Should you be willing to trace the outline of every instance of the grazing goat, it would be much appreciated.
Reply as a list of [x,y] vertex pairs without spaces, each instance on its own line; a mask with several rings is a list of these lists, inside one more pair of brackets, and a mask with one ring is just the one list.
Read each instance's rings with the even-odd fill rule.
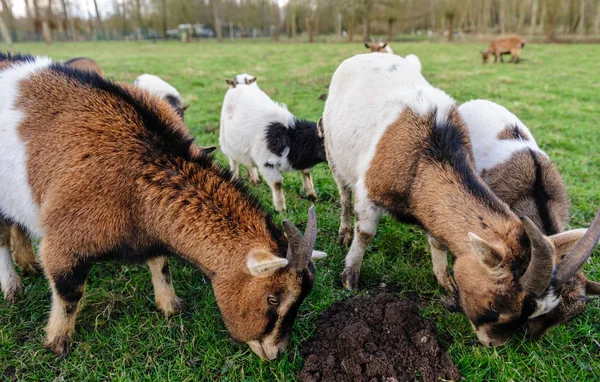
[[[538,147],[534,138],[522,121],[504,107],[486,100],[473,100],[460,106],[459,111],[467,127],[472,145],[477,172],[496,195],[507,204],[519,216],[528,216],[545,235],[554,235],[564,231],[569,219],[569,211],[570,203],[566,188],[558,170],[547,155]],[[560,302],[556,308],[550,312],[527,321],[528,333],[539,339],[552,327],[570,320],[584,310],[588,295],[600,294],[599,284],[586,279],[582,273],[578,272],[567,281],[557,292],[560,296]],[[442,286],[452,289],[447,270],[447,259],[445,251],[440,252],[432,245],[432,256],[436,277]],[[555,254],[554,262],[558,263],[561,257],[572,248],[561,246]],[[582,237],[586,230],[575,230],[570,233],[576,237]],[[569,243],[575,242],[569,239]]]
[[195,144],[193,138],[175,111],[157,97],[132,86],[114,84],[95,74],[74,70],[45,58],[1,55],[0,60],[0,87],[3,91],[0,101],[0,180],[0,280],[4,291],[14,289],[15,275],[7,245],[8,221],[18,224],[40,240],[40,258],[52,290],[52,307],[46,331],[46,346],[56,354],[66,355],[88,272],[94,263],[111,259],[146,261],[150,268],[157,306],[166,314],[180,310],[182,305],[173,288],[166,256],[176,256],[195,265],[210,278],[217,303],[226,326],[235,340],[246,342],[262,359],[274,359],[286,346],[299,307],[313,286],[314,266],[311,260],[316,234],[316,216],[311,207],[304,237],[289,221],[283,221],[287,237],[240,183],[231,181],[229,173],[218,165]]
[[103,76],[103,72],[101,68],[97,63],[97,62],[89,58],[81,57],[77,57],[79,58],[74,58],[69,60],[65,62],[65,65],[75,68],[79,70],[83,70],[93,72],[99,75],[99,76]]
[[183,101],[178,91],[171,85],[157,76],[150,74],[142,74],[135,79],[134,85],[142,89],[153,93],[168,102],[182,119],[184,118],[184,114],[190,105],[184,105]]
[[387,42],[375,42],[373,41],[370,43],[365,42],[364,44],[366,48],[370,50],[371,53],[385,53],[394,54],[394,53],[392,49]]
[[302,170],[303,190],[312,201],[317,199],[310,171],[311,167],[326,160],[323,139],[317,128],[316,123],[296,118],[285,106],[271,100],[253,81],[251,86],[239,86],[230,88],[225,96],[221,115],[219,145],[223,153],[228,156],[234,180],[239,177],[239,163],[246,165],[252,185],[259,182],[258,171],[272,189],[275,211],[286,211],[282,173],[294,170]]
[[227,79],[225,80],[227,84],[231,86],[231,88],[236,88],[237,85],[250,85],[254,84],[254,86],[258,86],[255,83],[257,79],[257,78],[248,74],[244,73],[245,74],[240,74],[235,77],[231,80]]
[[579,246],[553,268],[553,255],[558,248],[571,247],[580,237],[570,232],[546,237],[527,217],[521,221],[485,184],[475,171],[468,132],[452,98],[429,84],[414,65],[398,56],[383,54],[364,54],[347,59],[338,67],[332,79],[322,121],[328,161],[339,189],[342,209],[339,239],[346,243],[352,238],[350,222],[353,191],[355,195],[354,210],[356,214],[354,236],[342,276],[344,285],[350,289],[356,287],[365,250],[374,236],[381,213],[387,211],[397,220],[420,225],[439,243],[450,250],[456,257],[454,271],[460,302],[480,341],[488,347],[504,344],[528,319],[551,311],[558,301],[554,292],[559,285],[574,274],[591,251],[588,244],[600,234],[600,224],[592,225],[582,240],[585,245]]
[[518,63],[521,49],[525,46],[525,41],[521,37],[514,35],[504,37],[493,40],[486,51],[481,52],[484,64],[487,63],[489,56],[492,55],[494,56],[494,63],[496,63],[499,57],[501,62],[503,62],[502,55],[505,54],[511,54],[511,58],[510,62]]

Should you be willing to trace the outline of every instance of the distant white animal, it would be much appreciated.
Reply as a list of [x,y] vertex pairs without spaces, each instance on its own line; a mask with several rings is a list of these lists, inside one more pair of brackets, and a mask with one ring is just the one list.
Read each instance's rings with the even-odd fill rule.
[[184,117],[184,113],[190,105],[184,105],[183,101],[177,89],[159,77],[151,74],[142,74],[134,80],[134,85],[140,88],[155,94],[169,103],[176,111],[183,120]]

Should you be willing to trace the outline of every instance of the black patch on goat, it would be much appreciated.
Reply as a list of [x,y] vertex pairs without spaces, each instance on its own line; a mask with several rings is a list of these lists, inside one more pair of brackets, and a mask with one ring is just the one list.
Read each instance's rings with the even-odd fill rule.
[[493,337],[500,337],[505,338],[511,336],[521,328],[522,328],[532,314],[536,311],[537,307],[536,299],[533,296],[529,295],[524,299],[520,315],[519,317],[509,322],[493,325],[491,327],[491,332]]
[[28,62],[35,62],[36,58],[30,55],[15,54],[9,53],[11,52],[4,53],[0,52],[0,62],[6,61],[15,62],[25,63]]
[[69,315],[75,312],[77,305],[83,294],[84,284],[92,264],[90,261],[84,260],[79,260],[71,269],[70,271],[64,274],[56,275],[53,277],[54,285],[58,294],[65,301],[65,313]]
[[314,266],[312,262],[309,262],[308,270],[304,269],[297,277],[301,277],[301,292],[296,301],[293,303],[285,314],[282,320],[278,336],[279,341],[289,337],[295,320],[300,307],[303,301],[313,288],[314,280]]
[[181,103],[178,98],[170,94],[165,97],[165,99],[183,120],[184,118],[184,114]]
[[531,194],[533,195],[538,211],[542,225],[541,230],[547,235],[552,235],[558,233],[558,230],[549,210],[549,205],[551,198],[549,193],[545,185],[542,166],[539,161],[535,152],[531,149],[528,150],[532,158],[535,168],[535,179],[532,185]]
[[278,122],[273,122],[268,125],[265,134],[265,138],[268,150],[280,157],[288,147],[289,151],[287,158],[292,168],[299,170],[309,169],[319,163],[326,161],[326,158],[323,138],[319,137],[317,126],[315,122],[299,119],[294,119],[294,127],[289,128]]
[[478,178],[472,165],[469,159],[471,154],[468,148],[469,140],[467,133],[452,123],[453,122],[446,118],[442,124],[436,122],[436,117],[437,111],[434,111],[431,117],[432,123],[430,127],[430,131],[423,151],[426,158],[432,161],[449,165],[465,186],[468,192],[480,201],[484,202],[491,210],[500,215],[507,216],[507,210],[498,199],[485,185],[482,180]]

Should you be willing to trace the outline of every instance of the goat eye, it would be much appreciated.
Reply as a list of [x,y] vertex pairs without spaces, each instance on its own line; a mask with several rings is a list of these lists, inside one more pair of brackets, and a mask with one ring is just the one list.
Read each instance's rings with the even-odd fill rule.
[[267,299],[268,304],[275,307],[279,305],[280,301],[280,299],[274,296],[270,295]]
[[493,303],[490,303],[490,310],[491,310],[496,313],[499,313],[498,309],[495,307]]

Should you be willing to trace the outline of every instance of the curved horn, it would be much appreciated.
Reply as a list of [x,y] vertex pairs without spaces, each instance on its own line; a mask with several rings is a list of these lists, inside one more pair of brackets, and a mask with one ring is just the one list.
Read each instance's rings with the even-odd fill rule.
[[531,244],[531,259],[528,267],[526,271],[519,281],[522,287],[528,292],[538,296],[542,295],[549,285],[552,278],[553,266],[552,251],[543,234],[535,224],[527,217],[522,217],[521,220],[526,233],[530,240]]
[[596,215],[592,223],[587,231],[571,251],[567,254],[557,266],[556,279],[555,278],[556,287],[560,286],[576,273],[587,260],[588,260],[600,237],[600,209]]
[[588,280],[586,284],[586,291],[588,295],[600,295],[600,283]]
[[308,212],[308,217],[307,224],[304,236],[301,234],[300,230],[296,227],[288,220],[284,220],[283,224],[288,238],[288,251],[286,257],[290,265],[294,268],[299,270],[305,268],[308,264],[312,256],[312,251],[316,241],[317,226],[314,206],[311,206]]

